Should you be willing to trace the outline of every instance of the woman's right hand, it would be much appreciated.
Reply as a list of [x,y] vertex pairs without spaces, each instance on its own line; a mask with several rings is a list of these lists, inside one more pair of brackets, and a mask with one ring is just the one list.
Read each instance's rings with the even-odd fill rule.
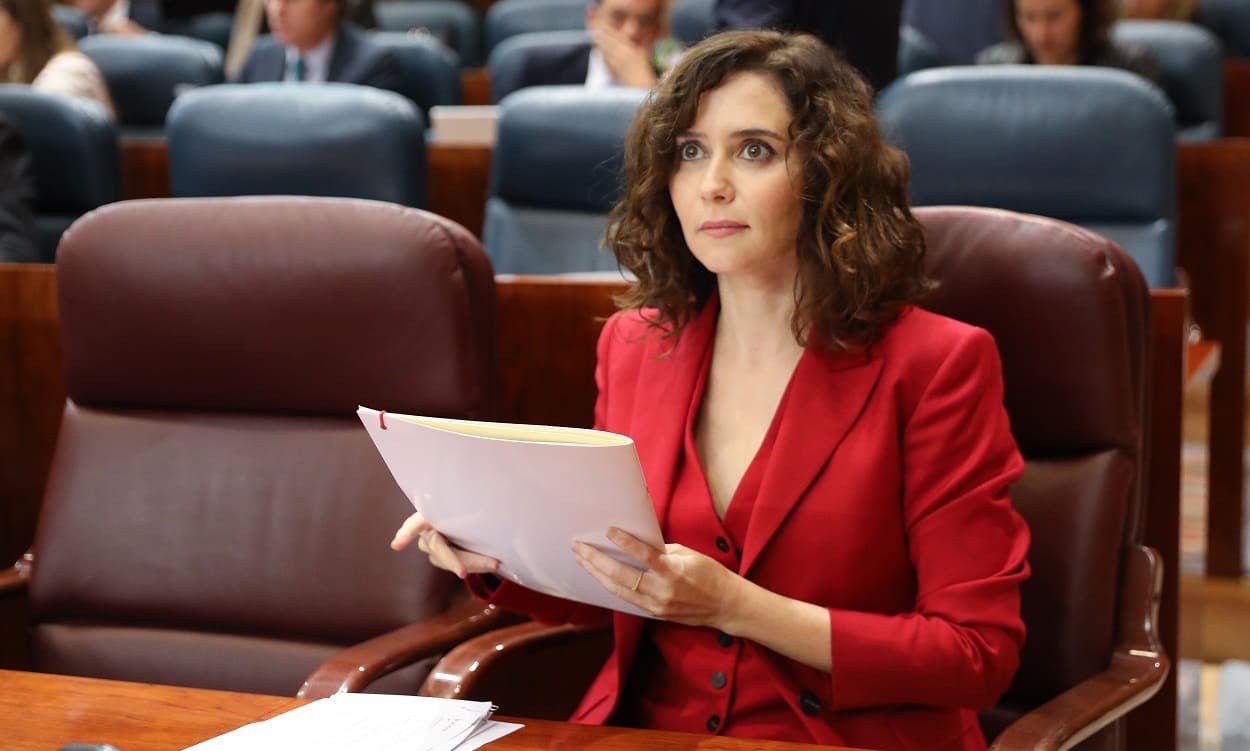
[[397,531],[391,543],[391,548],[398,551],[407,547],[413,540],[417,540],[418,549],[427,554],[432,565],[448,571],[463,579],[469,574],[496,573],[500,565],[496,559],[456,548],[418,512],[409,516]]

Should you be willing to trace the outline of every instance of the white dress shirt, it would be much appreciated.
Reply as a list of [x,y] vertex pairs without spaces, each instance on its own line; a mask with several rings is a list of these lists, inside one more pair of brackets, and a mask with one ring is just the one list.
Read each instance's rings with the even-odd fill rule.
[[[323,83],[327,81],[329,64],[333,53],[335,38],[335,34],[330,34],[322,43],[302,54],[303,62],[303,82]],[[294,62],[301,54],[298,49],[291,47],[286,47],[286,68],[283,81],[294,81]]]

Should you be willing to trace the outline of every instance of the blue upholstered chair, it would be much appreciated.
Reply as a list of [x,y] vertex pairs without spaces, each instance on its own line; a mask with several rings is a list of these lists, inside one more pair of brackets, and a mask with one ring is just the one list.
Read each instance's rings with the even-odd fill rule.
[[484,27],[485,50],[488,55],[504,39],[518,34],[543,31],[574,30],[584,28],[587,0],[500,0],[489,8],[485,16]]
[[261,194],[288,194],[367,198],[418,207],[425,205],[426,162],[423,119],[415,104],[404,96],[375,88],[344,84],[297,85],[260,83],[223,85],[193,90],[179,98],[170,112],[167,127],[171,184],[174,196],[219,196]]
[[466,4],[457,0],[391,0],[375,4],[374,11],[379,30],[399,32],[425,31],[457,52],[461,63],[466,66],[477,66],[482,64],[481,39],[481,23],[475,12]]
[[1226,55],[1230,57],[1250,57],[1250,4],[1242,0],[1198,0],[1195,20],[1205,27],[1213,31],[1223,42]]
[[212,12],[193,15],[180,25],[176,32],[192,38],[212,43],[223,51],[228,48],[230,37],[232,33],[235,14],[226,12]]
[[185,88],[218,84],[224,80],[222,51],[217,45],[201,40],[177,36],[154,34],[131,36],[93,34],[80,41],[80,49],[96,63],[105,78],[117,109],[119,124],[123,131],[163,129],[168,111],[176,97]]
[[1173,282],[1175,218],[1175,126],[1170,103],[1158,88],[1135,74],[1104,68],[1044,66],[975,66],[921,71],[893,83],[877,100],[878,117],[887,136],[910,156],[912,172],[911,197],[916,205],[960,204],[995,207],[1067,220],[1106,235],[1130,252],[1150,286],[1167,286]]
[[1223,84],[1222,69],[1223,53],[1220,41],[1212,32],[1195,24],[1169,21],[1121,21],[1113,27],[1113,36],[1116,42],[1147,49],[1159,64],[1161,84],[1174,106],[1181,140],[1200,140],[1220,137],[1221,131]]
[[[585,51],[593,45],[590,33],[584,30],[565,30],[560,31],[531,32],[514,35],[504,40],[490,52],[488,65],[491,75],[491,101],[497,103],[514,91],[534,86],[567,85],[580,85],[585,82],[586,70],[575,65],[551,65],[548,60],[585,60]],[[553,70],[558,74],[553,79]]]
[[620,174],[625,134],[645,91],[626,88],[590,90],[580,87],[536,87],[515,93],[502,102],[483,235],[484,245],[498,273],[542,274],[616,270],[616,259],[600,245],[608,214],[623,181]]
[[121,196],[120,167],[116,127],[109,113],[98,103],[83,99],[51,95],[21,84],[1,84],[0,89],[0,109],[21,133],[30,153],[37,193],[36,207],[36,228],[43,261],[52,262],[62,233],[79,216],[104,204],[119,200]]
[[714,33],[715,23],[713,14],[714,0],[673,0],[670,13],[670,30],[672,36],[687,45],[695,43]]
[[920,70],[943,66],[948,64],[932,41],[925,34],[911,26],[905,25],[900,28],[899,43],[897,56],[898,76],[901,77]]
[[418,105],[428,128],[430,107],[442,105],[458,105],[460,101],[460,59],[455,52],[432,35],[391,31],[378,31],[370,34],[373,41],[394,51],[399,59],[401,74],[401,85],[399,91]]
[[89,34],[89,29],[86,16],[75,7],[59,4],[51,5],[53,16],[57,23],[75,39],[81,39]]

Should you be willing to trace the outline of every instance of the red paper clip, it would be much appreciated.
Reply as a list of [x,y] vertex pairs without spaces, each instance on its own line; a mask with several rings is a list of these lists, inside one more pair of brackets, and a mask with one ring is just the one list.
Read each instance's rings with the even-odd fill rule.
[[385,410],[379,412],[379,418],[380,428],[384,430],[388,428],[385,423]]

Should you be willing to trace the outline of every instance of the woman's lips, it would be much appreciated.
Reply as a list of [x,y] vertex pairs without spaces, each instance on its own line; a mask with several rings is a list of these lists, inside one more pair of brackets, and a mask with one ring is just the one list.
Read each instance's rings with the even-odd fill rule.
[[747,229],[747,225],[730,221],[712,221],[703,223],[700,227],[700,231],[704,234],[714,238],[722,238],[727,237]]

